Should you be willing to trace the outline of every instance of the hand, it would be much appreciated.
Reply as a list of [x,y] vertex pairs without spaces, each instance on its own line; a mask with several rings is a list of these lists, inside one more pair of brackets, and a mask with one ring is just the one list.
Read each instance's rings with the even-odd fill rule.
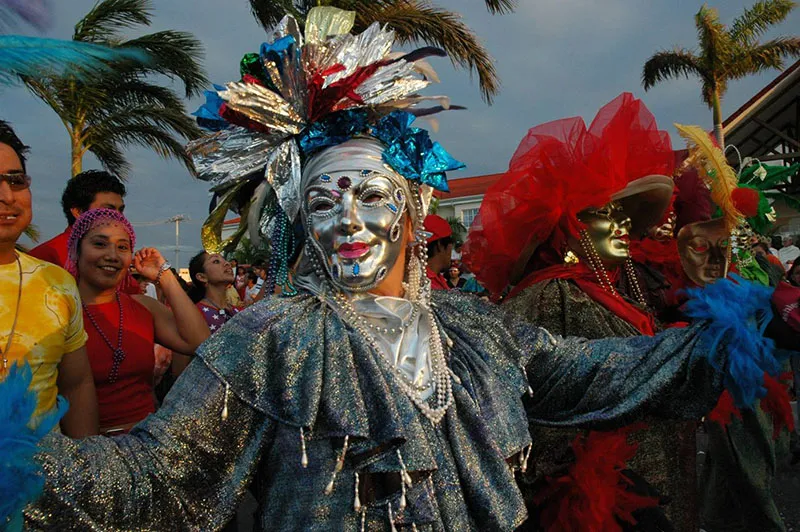
[[157,249],[153,248],[143,248],[136,253],[134,257],[134,267],[140,274],[150,281],[155,281],[161,267],[166,261]]

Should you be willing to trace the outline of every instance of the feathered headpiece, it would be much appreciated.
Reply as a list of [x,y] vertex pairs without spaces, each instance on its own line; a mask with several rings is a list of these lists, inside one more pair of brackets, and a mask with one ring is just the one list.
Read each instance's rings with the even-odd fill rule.
[[707,132],[698,126],[674,124],[679,133],[686,141],[689,153],[688,162],[697,169],[699,176],[711,190],[711,200],[721,209],[726,227],[731,230],[738,226],[743,216],[734,202],[734,193],[738,184],[738,179],[735,171],[728,163],[722,151],[714,142]]
[[[555,256],[560,256],[570,238],[578,238],[583,225],[578,219],[578,213],[590,207],[600,207],[612,200],[631,183],[646,176],[670,176],[673,168],[673,154],[668,134],[658,129],[655,119],[643,103],[628,93],[624,93],[601,109],[589,127],[578,117],[559,120],[540,125],[530,130],[515,152],[504,176],[487,191],[465,246],[465,261],[481,282],[493,293],[499,293],[510,283],[535,250],[545,243]],[[655,218],[651,222],[656,224],[666,207],[666,202],[660,212],[641,213]],[[667,185],[667,201],[671,196],[671,185]]]
[[[240,63],[242,79],[207,92],[207,102],[195,114],[200,125],[214,132],[189,144],[188,151],[193,157],[198,178],[209,181],[215,197],[210,215],[203,228],[203,245],[209,251],[231,250],[247,229],[253,243],[271,235],[273,247],[290,247],[291,226],[298,214],[302,202],[301,165],[313,153],[363,134],[373,136],[386,146],[382,160],[403,177],[418,182],[429,198],[431,187],[447,191],[445,171],[463,167],[436,142],[432,142],[425,130],[410,126],[416,115],[430,114],[450,107],[447,97],[422,97],[414,94],[429,84],[436,74],[422,59],[431,55],[445,55],[441,50],[429,47],[405,54],[391,53],[395,33],[375,23],[358,35],[349,35],[356,13],[329,7],[316,7],[309,11],[303,35],[294,17],[286,16],[273,31],[273,40],[262,45],[259,53],[246,54]],[[239,212],[242,221],[236,234],[222,242],[221,227],[228,210]],[[419,103],[433,99],[439,105],[421,110]]]

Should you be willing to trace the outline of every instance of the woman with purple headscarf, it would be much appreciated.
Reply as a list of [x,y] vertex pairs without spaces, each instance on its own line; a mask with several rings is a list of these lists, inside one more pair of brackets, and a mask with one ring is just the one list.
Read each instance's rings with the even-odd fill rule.
[[[97,390],[101,434],[112,435],[126,432],[134,425],[155,411],[154,386],[154,341],[180,353],[190,354],[210,335],[207,325],[170,270],[170,265],[155,248],[143,248],[134,254],[135,232],[123,214],[111,209],[93,209],[80,216],[74,225],[69,241],[67,269],[76,277],[83,305],[84,322],[88,336],[87,349]],[[166,296],[169,308],[156,300],[142,295],[128,295],[118,289],[132,263],[137,271],[146,279],[160,285]]]

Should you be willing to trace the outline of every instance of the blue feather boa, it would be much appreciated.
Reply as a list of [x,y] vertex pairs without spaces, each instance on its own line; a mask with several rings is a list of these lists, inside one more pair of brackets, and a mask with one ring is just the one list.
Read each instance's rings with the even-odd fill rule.
[[39,441],[56,425],[67,410],[67,402],[63,397],[59,397],[57,407],[47,415],[34,420],[34,415],[37,405],[37,394],[31,390],[32,372],[29,364],[19,366],[12,365],[5,380],[0,383],[0,495],[0,530],[13,531],[22,530],[22,511],[26,505],[38,498],[44,485],[44,478],[40,467],[34,460]]
[[684,306],[685,314],[696,320],[707,320],[708,324],[703,334],[708,350],[706,355],[711,366],[725,374],[724,383],[738,408],[752,407],[756,400],[765,396],[764,372],[776,377],[781,369],[781,362],[777,359],[774,342],[762,335],[772,317],[771,302],[772,289],[743,279],[737,275],[731,275],[732,279],[723,279],[702,288],[693,288],[686,291],[691,298]]

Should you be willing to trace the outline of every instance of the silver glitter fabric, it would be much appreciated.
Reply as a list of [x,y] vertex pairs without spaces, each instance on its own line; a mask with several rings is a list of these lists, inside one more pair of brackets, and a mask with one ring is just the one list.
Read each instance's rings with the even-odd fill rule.
[[[367,530],[390,530],[389,514],[395,526],[437,531],[513,530],[526,519],[526,509],[506,459],[516,458],[529,443],[528,420],[559,426],[582,424],[612,425],[629,421],[652,407],[665,414],[706,409],[721,389],[721,379],[696,356],[701,325],[651,338],[598,340],[562,339],[515,318],[506,318],[499,309],[473,296],[436,292],[434,313],[453,344],[448,351],[455,400],[442,422],[434,427],[401,390],[388,363],[363,337],[316,297],[304,294],[291,299],[267,299],[241,313],[202,346],[198,355],[167,396],[164,406],[123,437],[94,437],[76,442],[55,434],[45,439],[40,457],[47,475],[44,496],[26,511],[26,526],[38,530],[215,530],[224,526],[250,482],[260,504],[256,518],[256,530],[360,530],[362,519]],[[399,483],[404,463],[413,481],[404,498]],[[346,442],[348,447],[329,496],[325,494]],[[357,472],[362,512],[354,510]],[[534,395],[524,397],[528,387],[522,368],[525,364]],[[676,402],[661,399],[676,396],[687,398]],[[309,457],[303,468],[303,448]]]

